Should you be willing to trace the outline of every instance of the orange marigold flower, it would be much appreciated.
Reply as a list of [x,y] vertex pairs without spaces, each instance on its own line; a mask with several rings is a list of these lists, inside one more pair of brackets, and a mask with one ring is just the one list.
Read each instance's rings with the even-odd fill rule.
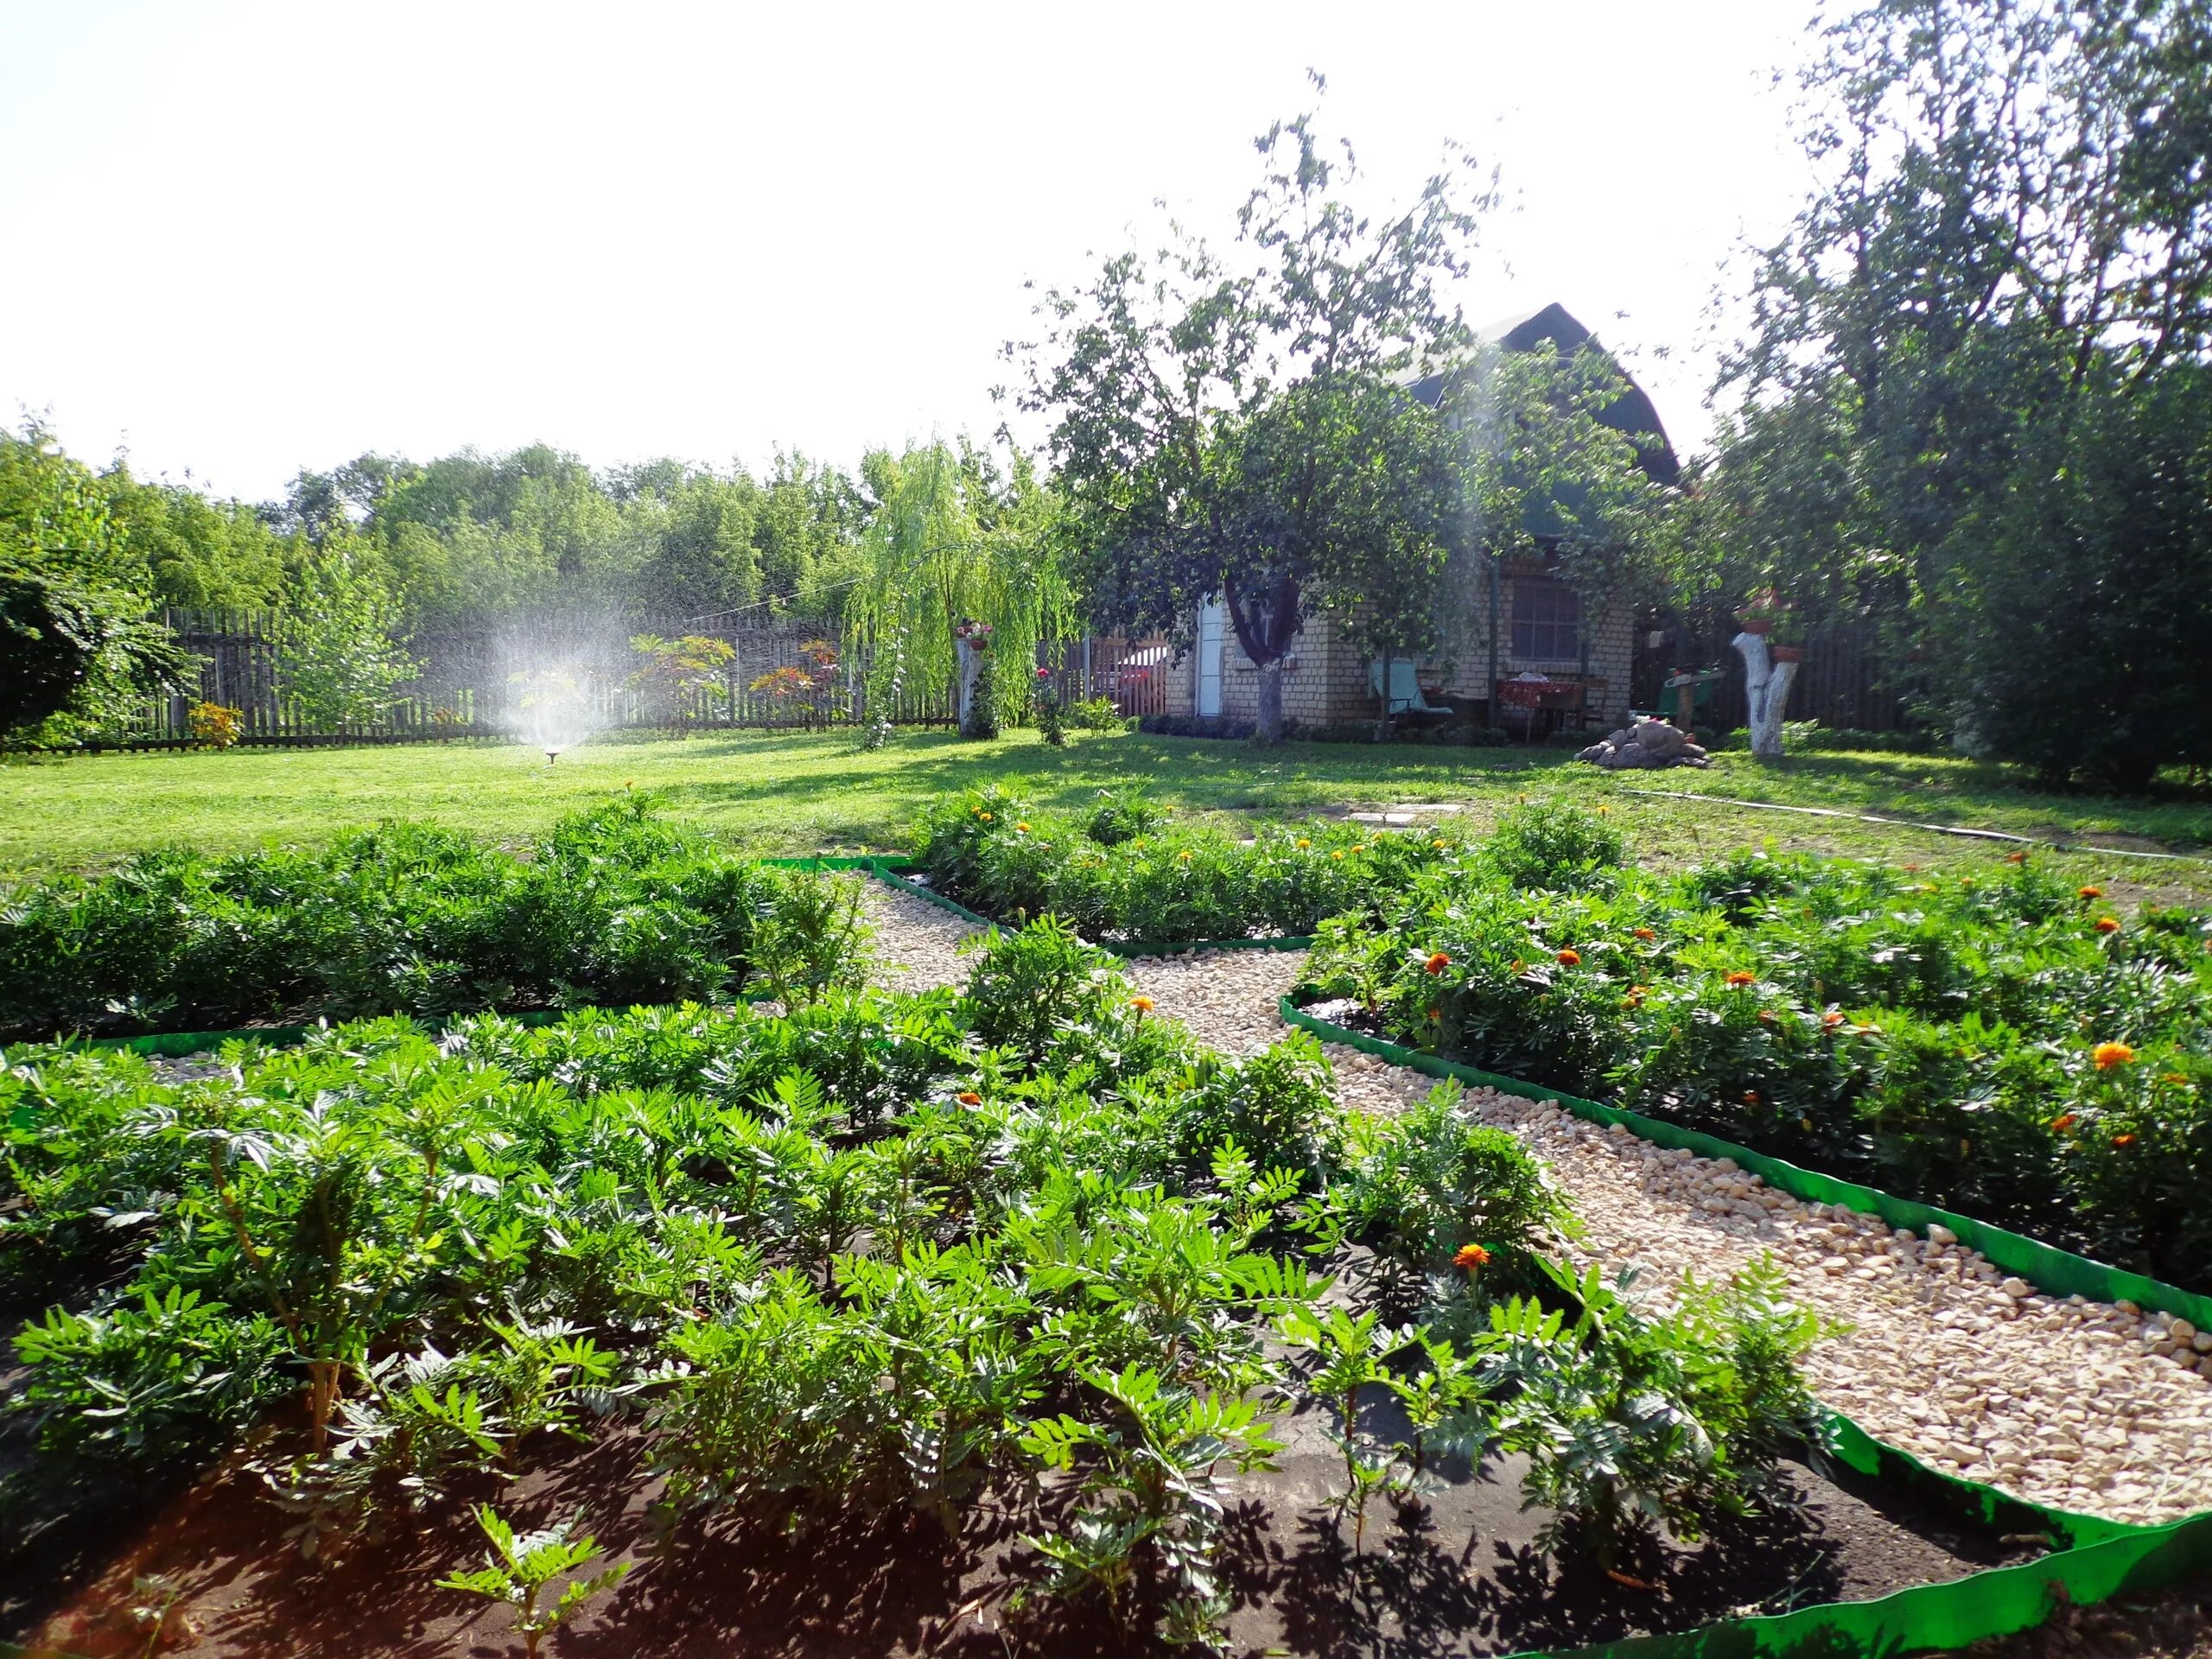
[[2122,924],[2113,917],[2106,916],[2096,918],[2093,925],[2094,930],[2101,934],[2109,934],[2120,931]]
[[2024,864],[2028,855],[2024,850],[2017,850],[2005,855],[2005,861],[2014,864]]
[[1029,832],[1031,826],[1027,821],[1018,821],[1014,826],[1017,833],[1026,834]]
[[1756,983],[1756,975],[1747,970],[1734,970],[1726,976],[1726,984],[1732,988],[1747,987]]
[[2137,1138],[2133,1133],[2124,1133],[2113,1137],[2111,1143],[2113,1147],[2123,1149],[2135,1143]]
[[2078,1120],[2075,1114],[2069,1112],[2054,1120],[2050,1126],[2054,1132],[2063,1134],[2073,1127]]
[[2077,889],[2078,896],[2086,900],[2092,900],[2104,897],[2102,887],[2094,885],[2085,885]]
[[1745,1104],[1755,1105],[1758,1103],[1760,1098],[1758,1090],[1745,1090],[1741,1098]]
[[1471,1274],[1488,1264],[1491,1258],[1491,1252],[1479,1243],[1469,1243],[1459,1247],[1453,1256],[1453,1265]]
[[2129,1045],[2116,1041],[2107,1041],[2097,1045],[2092,1053],[2093,1062],[2100,1071],[2109,1071],[2121,1065],[2133,1063],[2136,1058],[2135,1051]]
[[1556,952],[1556,960],[1563,965],[1569,966],[1579,965],[1582,960],[1580,953],[1573,948],[1564,948]]
[[1823,1014],[1821,1023],[1824,1029],[1832,1031],[1844,1024],[1847,1016],[1839,1010],[1830,1010]]
[[1632,936],[1641,941],[1649,942],[1656,940],[1656,935],[1655,931],[1647,927],[1637,927],[1632,930]]
[[982,1104],[982,1096],[974,1090],[963,1090],[956,1097],[963,1104],[974,1106]]
[[2175,1071],[2161,1074],[2160,1081],[2170,1084],[2186,1085],[2190,1080],[2185,1073]]
[[1156,1005],[1154,1000],[1148,996],[1141,995],[1130,999],[1129,1006],[1141,1014],[1153,1011]]
[[1441,1017],[1440,1011],[1432,1007],[1427,1013],[1427,1020],[1431,1023],[1440,1023]]
[[1624,1005],[1632,1007],[1640,1006],[1650,989],[1648,986],[1637,985],[1631,987],[1624,999]]
[[1428,956],[1424,963],[1427,972],[1433,976],[1440,976],[1452,960],[1447,952],[1439,950]]

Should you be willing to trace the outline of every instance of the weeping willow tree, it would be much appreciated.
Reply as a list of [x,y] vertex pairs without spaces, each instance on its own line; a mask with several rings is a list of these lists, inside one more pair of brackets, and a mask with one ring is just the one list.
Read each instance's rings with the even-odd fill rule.
[[993,723],[1018,721],[1028,709],[1038,645],[1064,638],[1074,625],[1073,605],[1053,547],[1052,499],[1023,456],[1004,473],[988,454],[963,442],[957,448],[938,442],[911,447],[898,456],[883,450],[868,455],[861,469],[877,507],[861,541],[859,569],[844,610],[849,661],[863,664],[868,746],[881,745],[902,702],[957,695],[961,679],[961,638],[988,641],[988,659],[998,666],[982,681]]

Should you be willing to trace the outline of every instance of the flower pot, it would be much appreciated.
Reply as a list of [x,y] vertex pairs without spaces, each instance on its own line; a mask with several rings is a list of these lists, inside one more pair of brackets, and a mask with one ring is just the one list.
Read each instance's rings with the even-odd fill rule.
[[1770,659],[1777,663],[1802,663],[1807,659],[1804,648],[1787,645],[1775,645],[1770,648]]

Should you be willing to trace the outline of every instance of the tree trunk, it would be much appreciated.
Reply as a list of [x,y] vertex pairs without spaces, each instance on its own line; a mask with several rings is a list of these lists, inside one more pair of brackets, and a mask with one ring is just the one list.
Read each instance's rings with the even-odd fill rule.
[[984,664],[984,653],[966,639],[956,639],[958,676],[957,728],[962,737],[974,739],[996,735],[988,726],[978,695]]
[[1257,697],[1255,741],[1263,744],[1278,744],[1283,741],[1282,675],[1284,663],[1280,656],[1257,665]]
[[1738,634],[1731,643],[1745,662],[1751,751],[1756,759],[1770,760],[1783,757],[1782,729],[1789,694],[1800,664],[1795,661],[1772,662],[1765,636],[1746,631]]

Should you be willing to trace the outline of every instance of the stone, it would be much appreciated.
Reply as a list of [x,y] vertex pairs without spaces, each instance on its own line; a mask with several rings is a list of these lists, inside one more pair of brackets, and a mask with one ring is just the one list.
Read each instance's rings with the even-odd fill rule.
[[1952,1230],[1940,1224],[1930,1224],[1927,1230],[1927,1236],[1930,1243],[1943,1246],[1949,1246],[1957,1243],[1957,1236]]

